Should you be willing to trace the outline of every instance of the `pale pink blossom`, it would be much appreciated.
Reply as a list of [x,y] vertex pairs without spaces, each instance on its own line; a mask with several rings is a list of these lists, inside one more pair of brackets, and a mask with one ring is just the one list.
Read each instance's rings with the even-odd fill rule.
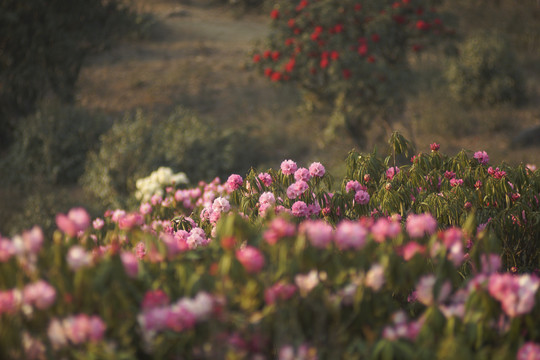
[[416,287],[416,294],[417,300],[424,304],[424,305],[429,306],[433,304],[434,297],[433,296],[433,290],[436,280],[435,275],[426,275],[421,277]]
[[365,245],[366,237],[368,232],[366,228],[359,222],[352,221],[348,220],[344,220],[339,223],[336,229],[334,240],[338,248],[343,250],[352,249],[357,250],[361,249]]
[[437,223],[431,214],[427,213],[422,214],[412,214],[408,216],[406,224],[406,229],[410,237],[415,238],[420,238],[427,234],[428,235],[434,234],[437,228]]
[[70,268],[75,271],[83,267],[89,266],[91,264],[92,260],[91,254],[86,251],[82,246],[75,245],[70,248],[67,254],[66,260]]
[[299,168],[295,171],[294,176],[294,177],[296,181],[300,181],[301,180],[305,182],[309,181],[312,175],[311,175],[309,170],[305,168]]
[[265,192],[261,194],[259,198],[259,203],[262,204],[274,205],[276,201],[274,194],[271,192]]
[[526,274],[518,276],[514,276],[508,273],[502,274],[490,274],[488,287],[490,295],[501,302],[502,308],[508,316],[513,317],[529,313],[535,305],[535,295],[540,285],[540,279],[534,275]]
[[68,345],[68,340],[63,327],[61,323],[57,318],[53,318],[50,322],[47,330],[47,334],[50,341],[54,349],[58,349],[64,347]]
[[317,270],[312,270],[307,274],[297,274],[295,277],[295,283],[300,291],[301,296],[307,296],[319,283],[319,275]]
[[229,211],[230,211],[231,207],[229,201],[225,198],[221,197],[217,197],[213,202],[212,206],[212,210],[219,213],[225,213]]
[[381,243],[387,238],[391,239],[397,237],[401,232],[401,225],[396,221],[391,221],[386,218],[379,218],[375,223],[370,229],[375,241]]
[[144,219],[142,215],[137,212],[133,212],[135,213],[130,213],[120,218],[119,217],[118,223],[119,229],[126,230],[132,229],[136,227],[140,226],[144,223]]
[[287,197],[290,199],[295,199],[304,193],[309,187],[309,186],[305,181],[301,180],[299,180],[289,186],[287,190]]
[[366,286],[373,289],[376,293],[381,289],[385,282],[384,272],[384,268],[381,264],[375,263],[371,267],[367,274],[366,273],[365,284]]
[[300,232],[306,234],[308,240],[312,246],[323,249],[329,246],[333,239],[333,229],[331,225],[327,222],[323,220],[308,220],[303,222],[300,226]]
[[299,217],[306,217],[308,214],[308,209],[306,203],[302,201],[297,201],[292,205],[291,210],[292,215]]
[[243,266],[248,273],[257,273],[261,271],[265,264],[265,259],[263,254],[256,248],[249,245],[236,251],[236,258]]
[[104,220],[100,218],[96,218],[93,222],[93,228],[96,230],[101,230],[105,224]]
[[35,306],[37,309],[44,310],[52,306],[56,299],[56,289],[42,279],[36,282],[26,285],[23,290],[23,302],[26,304]]
[[325,169],[323,165],[319,162],[313,162],[309,167],[309,174],[314,177],[323,177],[325,173]]
[[193,227],[190,231],[186,241],[190,249],[194,249],[201,246],[205,246],[209,243],[209,239],[206,237],[206,233],[205,232],[202,228],[198,227]]
[[456,266],[461,265],[464,260],[463,243],[462,237],[463,238],[461,229],[453,227],[446,230],[443,235],[443,242],[447,249],[447,258]]
[[133,278],[137,277],[139,268],[138,261],[137,257],[131,252],[127,251],[122,251],[120,255],[121,261],[123,265],[124,269],[126,273],[129,277]]
[[166,327],[171,330],[178,332],[190,329],[194,327],[196,322],[196,318],[194,314],[189,311],[186,307],[181,304],[175,304],[168,309],[167,317],[166,322]]
[[283,218],[277,217],[270,222],[268,229],[264,231],[263,236],[264,240],[271,245],[276,244],[281,238],[294,236],[296,231],[296,227]]
[[80,231],[84,231],[89,226],[90,222],[90,218],[88,214],[85,210],[81,208],[77,208],[69,211],[67,215],[61,213],[56,215],[56,224],[59,229],[67,235],[71,237],[75,237]]
[[285,160],[281,163],[280,168],[281,170],[284,175],[293,175],[296,170],[298,169],[297,165],[294,161],[290,160]]

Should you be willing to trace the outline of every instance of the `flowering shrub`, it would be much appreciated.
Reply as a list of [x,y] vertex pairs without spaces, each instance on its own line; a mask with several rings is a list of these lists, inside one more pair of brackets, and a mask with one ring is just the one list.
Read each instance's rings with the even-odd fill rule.
[[441,42],[441,36],[449,33],[445,20],[445,15],[437,12],[436,7],[441,1],[422,0],[382,1],[333,0],[329,1],[311,0],[291,1],[277,1],[271,13],[273,31],[265,44],[253,53],[253,62],[258,71],[274,83],[293,82],[306,92],[306,99],[332,107],[340,115],[332,118],[342,120],[344,125],[355,138],[361,138],[370,121],[381,117],[389,123],[391,108],[400,109],[407,86],[402,85],[410,82],[408,60],[408,55]]
[[[439,357],[530,359],[540,347],[540,335],[536,321],[540,316],[540,283],[537,252],[534,272],[522,267],[516,273],[504,271],[505,255],[493,243],[504,239],[505,224],[477,229],[476,223],[487,210],[496,222],[512,214],[514,202],[492,209],[480,201],[493,201],[500,182],[513,181],[513,191],[521,193],[516,203],[538,191],[538,172],[523,170],[521,179],[513,178],[518,170],[507,167],[489,170],[487,153],[469,159],[464,153],[452,158],[441,155],[435,143],[431,154],[417,155],[412,165],[396,167],[387,175],[388,164],[373,155],[349,156],[349,173],[338,190],[333,190],[332,179],[322,164],[314,163],[305,167],[285,159],[278,170],[231,175],[224,184],[217,179],[190,189],[172,189],[141,204],[137,210],[108,210],[103,217],[93,219],[80,207],[56,217],[58,229],[49,240],[37,226],[12,238],[0,239],[0,358],[23,359],[97,358],[102,359],[332,359],[355,358],[378,359],[431,359]],[[415,166],[438,179],[422,186],[447,196],[478,182],[474,176],[483,176],[485,195],[474,201],[471,212],[432,212],[430,194],[425,195],[407,182],[422,179]],[[525,216],[534,229],[533,217],[538,215],[538,204],[530,204]],[[464,179],[463,184],[451,187],[446,171]],[[394,151],[405,149],[402,137],[395,135],[392,144]],[[402,195],[408,185],[411,193],[425,205]],[[357,192],[368,193],[369,201],[357,202]]]

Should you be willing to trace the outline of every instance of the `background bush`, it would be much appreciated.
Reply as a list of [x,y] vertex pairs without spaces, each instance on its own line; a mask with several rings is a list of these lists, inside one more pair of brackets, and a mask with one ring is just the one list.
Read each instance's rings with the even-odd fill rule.
[[99,142],[99,136],[110,128],[110,120],[103,115],[91,112],[77,107],[62,105],[56,102],[41,105],[36,113],[21,120],[16,127],[14,141],[6,156],[0,162],[0,167],[5,174],[1,181],[12,185],[16,184],[26,187],[37,182],[53,185],[70,184],[76,184],[80,176],[84,171],[84,166],[88,152],[97,149]]
[[485,33],[468,38],[459,48],[459,56],[450,61],[446,74],[449,84],[450,91],[457,100],[466,105],[491,105],[504,103],[511,104],[519,104],[525,97],[525,92],[522,75],[512,49],[501,34],[489,34]]
[[74,98],[74,87],[84,60],[89,53],[105,48],[116,38],[135,26],[135,15],[119,0],[74,0],[70,1],[56,0],[2,0],[0,4],[0,95],[0,148],[4,148],[10,143],[12,131],[19,116],[25,116],[33,112],[37,103],[47,94],[52,94],[65,101],[71,102]]
[[267,157],[264,142],[249,133],[249,129],[229,129],[221,131],[212,124],[204,123],[192,113],[182,108],[179,108],[164,120],[153,119],[141,111],[136,112],[134,116],[128,116],[115,124],[102,138],[99,150],[91,153],[82,180],[83,187],[107,206],[112,205],[118,206],[126,202],[130,194],[134,193],[136,179],[147,176],[159,167],[164,166],[172,168],[174,172],[183,171],[192,182],[228,176],[232,173],[244,173],[252,166],[263,163]]

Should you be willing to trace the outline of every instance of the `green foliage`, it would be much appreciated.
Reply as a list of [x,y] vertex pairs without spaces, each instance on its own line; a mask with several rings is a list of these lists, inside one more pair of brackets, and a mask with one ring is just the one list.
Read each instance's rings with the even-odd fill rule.
[[246,172],[251,166],[265,161],[265,144],[249,134],[248,129],[230,130],[222,131],[202,121],[192,113],[182,108],[179,108],[164,120],[152,119],[139,110],[133,117],[128,116],[115,124],[102,138],[99,150],[91,153],[82,180],[83,187],[99,199],[107,206],[124,204],[130,195],[134,193],[136,180],[147,176],[159,167],[164,166],[172,168],[176,172],[183,171],[191,181],[208,180],[218,177],[225,177],[233,173]]
[[37,182],[53,185],[64,185],[75,184],[84,170],[87,153],[97,149],[100,135],[110,128],[110,121],[102,115],[92,113],[77,107],[61,105],[57,103],[43,104],[39,108],[36,113],[23,119],[17,124],[14,141],[6,156],[0,162],[0,167],[5,175],[1,181],[10,185],[19,185],[30,187]]
[[87,54],[107,47],[111,41],[135,26],[135,18],[129,9],[119,0],[74,0],[70,1],[56,0],[47,1],[41,0],[2,0],[0,4],[0,82],[0,140],[3,146],[9,142],[11,131],[15,125],[15,119],[20,116],[25,116],[33,112],[36,104],[47,94],[54,94],[64,101],[72,101],[74,97],[74,88],[82,64]]
[[466,40],[459,48],[459,56],[451,60],[446,71],[450,92],[457,100],[466,105],[492,105],[504,103],[511,104],[517,104],[525,99],[525,92],[522,75],[512,50],[508,43],[500,33],[476,35]]

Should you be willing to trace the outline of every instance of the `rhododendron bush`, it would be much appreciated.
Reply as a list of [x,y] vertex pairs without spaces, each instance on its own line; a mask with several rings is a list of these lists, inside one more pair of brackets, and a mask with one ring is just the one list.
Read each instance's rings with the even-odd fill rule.
[[540,289],[538,245],[540,173],[523,167],[493,166],[486,152],[462,153],[452,157],[441,154],[439,144],[432,144],[428,152],[415,155],[409,165],[396,165],[392,156],[406,151],[407,141],[395,133],[390,142],[392,154],[384,159],[374,154],[351,153],[347,161],[347,177],[336,182],[321,163],[299,164],[288,158],[276,169],[231,175],[224,183],[218,179],[189,188],[178,183],[165,184],[135,209],[113,209],[94,219],[81,207],[56,216],[57,230],[49,240],[37,226],[13,238],[0,238],[0,359],[432,359],[437,358],[536,359],[540,351]]
[[381,119],[389,125],[393,112],[399,110],[403,104],[406,93],[410,93],[414,79],[409,66],[409,55],[443,44],[443,39],[452,32],[447,24],[448,14],[438,12],[437,7],[443,1],[433,0],[385,0],[369,1],[347,0],[285,0],[276,2],[270,14],[272,31],[265,44],[261,44],[253,53],[253,62],[258,71],[270,80],[279,83],[295,83],[305,92],[308,102],[328,106],[335,111],[330,128],[344,126],[357,139],[362,139],[369,124],[375,119]]

